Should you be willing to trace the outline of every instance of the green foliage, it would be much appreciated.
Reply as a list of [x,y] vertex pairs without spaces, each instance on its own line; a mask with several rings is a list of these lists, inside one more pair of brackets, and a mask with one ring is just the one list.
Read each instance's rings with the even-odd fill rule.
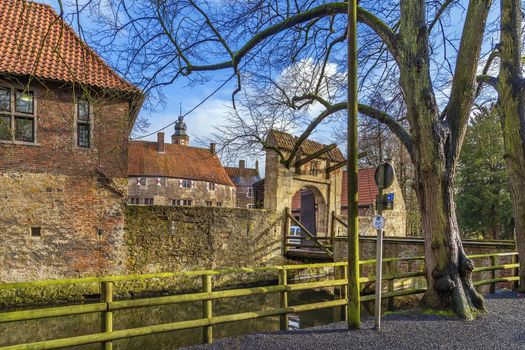
[[459,225],[463,235],[472,238],[501,239],[512,238],[513,226],[509,179],[504,157],[504,144],[498,117],[494,111],[484,110],[472,117],[465,139],[458,167],[456,194],[457,213]]

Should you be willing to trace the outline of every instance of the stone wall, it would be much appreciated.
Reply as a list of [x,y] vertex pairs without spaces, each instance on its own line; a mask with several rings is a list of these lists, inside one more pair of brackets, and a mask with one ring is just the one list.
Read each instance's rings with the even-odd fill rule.
[[[104,183],[95,178],[33,173],[0,173],[0,222],[2,243],[0,247],[0,282],[11,282],[83,277],[89,275],[124,273],[119,262],[123,259],[118,248],[123,245],[124,215],[122,209],[123,198],[106,188]],[[31,228],[40,228],[40,236],[31,236]],[[125,180],[120,180],[121,189],[125,191]]]
[[179,207],[154,206],[150,207],[129,206],[126,212],[127,219],[125,239],[128,258],[125,267],[127,271],[135,273],[145,273],[210,269],[234,267],[279,265],[285,262],[281,249],[281,227],[283,220],[281,216],[270,210],[253,210],[233,208]]
[[[398,257],[407,257],[424,256],[424,238],[418,238],[384,237],[383,258]],[[499,252],[508,252],[515,251],[515,246],[513,241],[505,242],[475,241],[464,241],[463,244],[467,254],[485,254]],[[361,236],[359,242],[360,256],[360,260],[375,259],[376,245],[376,237],[371,237]],[[334,243],[334,257],[335,261],[347,261],[347,237],[337,237]]]

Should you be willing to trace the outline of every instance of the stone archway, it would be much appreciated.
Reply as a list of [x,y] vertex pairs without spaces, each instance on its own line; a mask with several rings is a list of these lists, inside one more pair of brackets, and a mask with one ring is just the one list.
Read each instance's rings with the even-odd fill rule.
[[325,199],[322,193],[316,187],[310,186],[306,186],[299,189],[292,197],[290,208],[291,210],[291,215],[298,221],[311,233],[315,236],[326,236],[328,230],[327,229],[328,207]]
[[264,208],[276,210],[284,215],[287,209],[292,209],[292,200],[296,192],[304,188],[312,192],[318,207],[316,221],[316,235],[322,237],[331,235],[330,228],[332,225],[332,212],[339,216],[341,201],[342,179],[342,170],[338,169],[328,173],[325,170],[333,164],[329,159],[316,159],[316,172],[312,172],[307,164],[298,169],[293,167],[287,168],[281,164],[277,154],[272,151],[268,151],[266,155],[266,161],[264,191]]

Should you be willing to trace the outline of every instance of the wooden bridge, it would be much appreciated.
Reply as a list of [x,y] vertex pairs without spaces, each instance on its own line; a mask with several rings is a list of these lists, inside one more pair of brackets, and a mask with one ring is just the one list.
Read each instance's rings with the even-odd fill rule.
[[[98,283],[100,290],[100,300],[94,303],[33,309],[0,313],[0,323],[50,318],[72,315],[100,313],[102,320],[99,333],[70,337],[61,337],[55,333],[56,338],[38,342],[0,345],[0,350],[49,349],[99,343],[107,350],[112,348],[112,341],[185,329],[203,328],[203,343],[213,342],[213,326],[238,321],[274,316],[280,316],[280,329],[287,329],[288,325],[287,319],[289,314],[305,311],[346,306],[348,301],[345,287],[348,283],[348,270],[346,262],[331,262],[311,264],[180,272],[122,276],[94,277],[63,280],[53,280],[22,283],[0,283],[0,290],[15,290],[23,288],[55,288],[59,286],[71,286],[88,283]],[[123,310],[144,307],[182,303],[184,302],[202,302],[202,317],[198,319],[182,321],[125,329],[113,330],[113,313]],[[169,278],[201,278],[202,287],[200,292],[126,300],[114,300],[113,285],[123,282]],[[491,285],[491,292],[495,292],[497,283],[515,284],[519,280],[518,273],[517,252],[491,254],[471,255],[470,258],[476,260],[479,266],[474,269],[475,286]],[[395,281],[423,277],[424,257],[384,258],[384,263],[396,268],[388,271],[395,271],[383,277],[385,284],[382,289],[382,298],[388,298],[425,293],[425,288],[396,289]],[[213,300],[265,294],[278,293],[280,302],[279,307],[261,310],[254,304],[254,311],[225,315],[214,315]],[[213,279],[219,276],[273,272],[278,283],[269,286],[214,290]],[[289,305],[288,293],[308,289],[333,288],[337,296],[335,300],[298,305]],[[289,272],[320,268],[333,270],[320,281],[295,283],[289,278]],[[375,260],[359,261],[360,266],[369,270],[375,265]],[[371,276],[359,278],[363,286],[376,280]],[[376,297],[372,294],[361,296],[361,301],[373,301]]]
[[[332,211],[332,217],[329,235],[324,237],[315,235],[308,230],[303,224],[291,215],[289,208],[287,207],[284,218],[285,222],[284,226],[283,245],[284,255],[289,258],[295,258],[313,260],[324,260],[333,261],[333,246],[336,235],[336,224],[338,223],[347,228],[347,223],[343,221]],[[290,230],[291,224],[298,226],[301,230],[302,236],[300,237],[290,235]],[[298,239],[301,243],[292,243]]]

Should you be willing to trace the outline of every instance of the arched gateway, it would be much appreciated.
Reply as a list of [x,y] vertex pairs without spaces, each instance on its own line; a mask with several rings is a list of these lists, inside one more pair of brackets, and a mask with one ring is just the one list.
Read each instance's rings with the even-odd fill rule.
[[271,130],[266,142],[274,149],[268,149],[266,155],[266,167],[264,185],[264,208],[276,210],[285,214],[287,210],[303,224],[317,236],[322,237],[330,235],[331,221],[333,217],[332,212],[338,215],[341,207],[342,173],[341,169],[344,164],[345,158],[337,146],[324,153],[328,146],[306,139],[299,148],[296,155],[288,168],[281,162],[283,155],[286,159],[291,153],[297,140],[294,136],[279,131]]

